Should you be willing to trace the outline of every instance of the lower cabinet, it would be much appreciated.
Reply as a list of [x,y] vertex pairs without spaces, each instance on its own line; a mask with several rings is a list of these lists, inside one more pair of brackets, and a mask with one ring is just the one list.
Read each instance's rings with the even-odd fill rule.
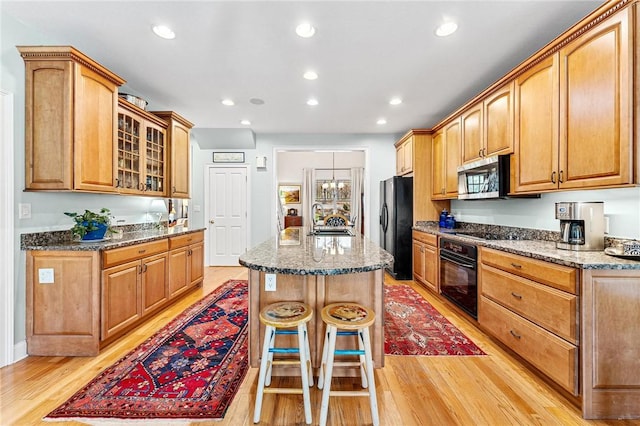
[[436,235],[413,230],[412,233],[413,243],[412,241],[413,265],[413,276],[415,280],[436,293],[439,293],[437,237]]
[[579,305],[577,290],[579,275],[576,269],[482,247],[481,258],[479,288],[479,324],[494,337],[500,341],[567,391],[574,395],[579,395],[579,350],[578,341]]
[[203,281],[204,272],[204,231],[200,231],[103,251],[26,251],[27,341],[27,354],[42,356],[93,356],[98,354],[101,347],[111,342],[170,303],[179,295]]
[[175,296],[202,282],[204,274],[203,264],[204,264],[204,233],[196,233],[169,238],[169,291],[170,297]]
[[161,254],[130,262],[104,270],[102,274],[102,316],[101,321],[102,325],[101,336],[102,340],[108,339],[161,306],[168,300],[167,275],[168,267],[167,252]]

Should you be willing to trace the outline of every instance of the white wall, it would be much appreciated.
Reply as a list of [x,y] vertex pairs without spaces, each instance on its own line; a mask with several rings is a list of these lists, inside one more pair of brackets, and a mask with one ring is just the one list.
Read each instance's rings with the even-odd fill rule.
[[[256,148],[252,150],[244,150],[246,162],[251,163],[251,204],[254,210],[250,213],[251,229],[250,246],[255,245],[273,236],[276,230],[275,214],[277,182],[274,167],[274,154],[285,149],[316,149],[339,150],[358,149],[366,151],[365,192],[368,196],[369,203],[366,207],[365,231],[372,241],[378,241],[378,205],[379,199],[378,188],[379,182],[395,174],[395,142],[400,136],[389,134],[379,135],[345,134],[308,134],[304,135],[286,134],[258,134],[256,138]],[[201,150],[195,142],[193,146],[193,161],[194,176],[192,188],[192,206],[204,206],[204,180],[202,172],[205,166],[212,163],[212,150]],[[199,213],[194,210],[190,220],[197,226],[204,226],[203,208]],[[267,156],[267,169],[256,169],[255,160],[257,156]],[[348,167],[338,162],[336,156],[336,167]]]
[[559,231],[559,221],[555,219],[555,203],[568,201],[604,201],[604,215],[609,218],[609,236],[640,239],[640,187],[614,189],[577,191],[567,191],[544,194],[538,199],[477,200],[460,200],[452,201],[451,210],[458,221],[488,224],[494,224],[544,230]]

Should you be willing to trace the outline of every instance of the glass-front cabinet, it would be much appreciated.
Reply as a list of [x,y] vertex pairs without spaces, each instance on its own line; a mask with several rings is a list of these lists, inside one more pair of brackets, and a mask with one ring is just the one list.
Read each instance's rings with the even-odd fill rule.
[[117,169],[117,188],[119,192],[162,196],[166,195],[167,181],[167,153],[166,138],[167,124],[161,119],[119,98],[118,110]]

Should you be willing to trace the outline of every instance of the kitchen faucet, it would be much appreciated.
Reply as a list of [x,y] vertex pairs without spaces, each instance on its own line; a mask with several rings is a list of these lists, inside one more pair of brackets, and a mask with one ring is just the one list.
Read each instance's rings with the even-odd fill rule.
[[320,203],[317,202],[313,204],[311,209],[312,217],[312,222],[314,227],[316,226],[315,215],[317,206],[319,208],[322,216],[320,217],[324,218],[325,214],[325,211],[323,205]]

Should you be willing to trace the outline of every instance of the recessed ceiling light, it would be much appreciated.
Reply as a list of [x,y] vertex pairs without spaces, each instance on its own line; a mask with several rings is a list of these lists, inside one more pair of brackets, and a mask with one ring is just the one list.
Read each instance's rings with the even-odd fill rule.
[[304,78],[308,80],[315,80],[318,78],[318,74],[316,72],[309,70],[310,71],[306,71],[303,75]]
[[170,28],[164,25],[156,25],[152,27],[153,32],[158,36],[165,39],[174,39],[175,37],[175,32]]
[[310,98],[306,103],[310,106],[317,106],[318,104],[318,100],[314,98]]
[[231,99],[224,99],[220,102],[224,105],[227,106],[231,106],[235,105],[234,101]]
[[312,37],[315,33],[315,29],[310,23],[306,22],[299,24],[296,28],[296,32],[299,36],[304,38],[308,38]]
[[258,98],[252,98],[248,101],[252,104],[257,105],[262,105],[266,102],[262,99]]
[[389,104],[392,105],[398,105],[402,103],[402,99],[397,97],[390,99]]
[[379,125],[383,125],[387,123],[387,120],[385,118],[382,118],[378,119],[376,123]]
[[435,33],[437,36],[444,37],[452,34],[456,31],[458,27],[456,23],[454,22],[446,22],[437,27]]
[[249,120],[245,119],[244,119],[239,122],[243,125],[251,125],[251,122]]

